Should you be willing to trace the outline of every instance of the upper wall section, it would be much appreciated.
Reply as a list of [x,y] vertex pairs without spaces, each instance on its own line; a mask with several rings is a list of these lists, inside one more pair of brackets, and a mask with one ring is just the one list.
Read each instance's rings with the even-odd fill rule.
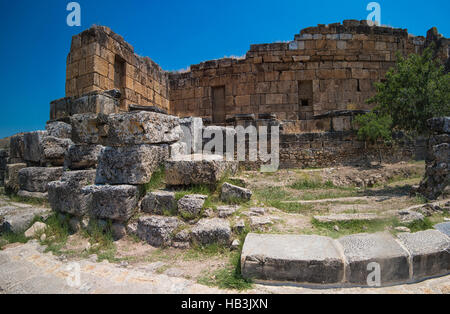
[[66,86],[66,97],[78,97],[89,92],[116,89],[121,91],[122,97],[120,104],[121,110],[127,111],[130,104],[137,104],[145,106],[155,106],[168,110],[169,108],[168,74],[164,71],[154,62],[147,57],[141,57],[134,53],[134,48],[120,36],[112,32],[109,28],[101,26],[95,26],[73,37],[70,52],[67,59]]
[[424,48],[435,42],[435,55],[448,64],[449,52],[449,40],[440,36],[435,28],[430,30],[426,37],[409,35],[407,30],[384,27],[369,27],[366,21],[349,20],[339,23],[305,28],[290,42],[253,45],[243,59],[223,59],[192,65],[187,73],[167,73],[150,59],[137,56],[132,46],[125,42],[123,38],[106,27],[96,26],[78,35],[73,37],[71,50],[67,60],[67,72],[66,95],[78,97],[86,93],[101,90],[120,89],[122,96],[120,103],[121,110],[127,110],[130,104],[159,107],[179,116],[196,116],[211,120],[214,124],[221,124],[238,115],[253,114],[262,116],[275,115],[280,120],[288,120],[293,132],[327,131],[331,129],[338,131],[351,129],[351,117],[341,124],[331,126],[324,116],[330,113],[366,110],[372,109],[365,101],[376,93],[374,83],[383,80],[387,71],[395,64],[396,54],[421,53]]
[[438,42],[437,56],[444,60],[448,59],[448,40],[440,37],[435,29],[430,30],[429,38],[409,36],[407,30],[382,27],[369,27],[366,21],[352,21],[308,28],[301,31],[292,42],[252,45],[250,50],[243,59],[224,59],[205,62],[191,66],[190,72],[170,75],[170,97],[172,113],[182,116],[199,116],[212,119],[214,123],[220,123],[237,114],[276,114],[279,119],[298,121],[299,131],[327,130],[323,119],[315,118],[331,111],[372,109],[365,101],[375,94],[374,82],[383,80],[388,69],[394,65],[397,51],[405,54],[422,52],[425,46],[434,41]]

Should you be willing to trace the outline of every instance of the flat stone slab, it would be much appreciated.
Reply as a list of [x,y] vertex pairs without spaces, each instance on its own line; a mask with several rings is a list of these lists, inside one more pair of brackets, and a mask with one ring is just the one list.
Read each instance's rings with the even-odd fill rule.
[[378,214],[364,213],[359,213],[357,214],[335,214],[324,216],[314,216],[314,219],[322,223],[347,222],[350,221],[371,221],[380,220],[384,218],[377,215]]
[[438,230],[443,233],[450,237],[450,222],[446,222],[439,224],[433,227],[437,230]]
[[46,218],[50,215],[51,211],[50,209],[46,208],[30,207],[32,208],[6,208],[5,212],[0,219],[0,233],[5,232],[20,233],[25,231],[29,228],[31,223],[35,217]]
[[429,230],[415,233],[403,233],[398,235],[399,239],[411,255],[411,259],[413,271],[413,279],[418,280],[433,276],[444,275],[450,273],[450,238],[444,234],[436,230]]
[[393,237],[387,233],[378,233],[374,234],[359,234],[347,236],[337,240],[342,246],[344,254],[347,264],[346,279],[348,283],[367,286],[368,276],[373,272],[373,268],[368,270],[369,263],[379,263],[381,272],[381,285],[393,284],[408,281],[410,276],[409,271],[409,263],[408,259],[409,255]]
[[312,235],[280,235],[258,234],[249,234],[246,239],[241,256],[242,273],[245,278],[269,281],[305,283],[312,284],[334,284],[341,283],[344,278],[344,262],[342,257],[333,240],[330,238]]

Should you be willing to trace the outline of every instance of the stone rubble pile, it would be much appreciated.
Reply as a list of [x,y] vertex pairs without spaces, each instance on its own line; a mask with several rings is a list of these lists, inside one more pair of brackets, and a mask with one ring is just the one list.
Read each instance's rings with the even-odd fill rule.
[[74,115],[70,119],[72,127],[72,137],[74,144],[68,150],[65,161],[65,166],[71,175],[65,174],[61,180],[53,182],[49,185],[49,200],[52,207],[55,211],[65,214],[69,214],[74,226],[82,224],[87,219],[100,225],[110,222],[114,237],[118,239],[124,236],[126,232],[126,227],[130,218],[138,212],[141,200],[144,195],[144,185],[150,182],[153,173],[160,168],[163,161],[168,159],[171,145],[179,141],[181,133],[177,117],[151,112],[137,111],[133,112],[107,115],[87,113]]
[[428,120],[428,125],[431,131],[434,133],[430,140],[428,157],[425,177],[422,181],[418,190],[418,192],[430,200],[434,200],[446,193],[446,189],[450,183],[450,117],[441,117]]
[[19,196],[46,199],[48,190],[48,183],[60,179],[63,173],[63,166],[66,154],[69,148],[73,143],[71,140],[71,125],[60,121],[50,121],[47,125],[45,131],[37,131],[19,134],[10,138],[10,145],[9,158],[4,170],[4,183],[6,192],[12,194],[18,194]]

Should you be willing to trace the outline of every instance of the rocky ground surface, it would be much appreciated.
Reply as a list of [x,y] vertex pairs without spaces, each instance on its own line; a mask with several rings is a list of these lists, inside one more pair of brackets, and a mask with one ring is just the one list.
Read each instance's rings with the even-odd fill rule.
[[[155,192],[156,198],[149,193],[142,203],[143,212],[136,217],[136,236],[126,236],[114,242],[97,235],[88,235],[82,231],[66,235],[41,230],[31,237],[37,239],[40,243],[14,244],[25,239],[0,239],[0,292],[52,292],[101,293],[105,292],[204,293],[215,293],[218,286],[230,279],[237,280],[238,289],[246,288],[247,293],[449,293],[450,277],[435,279],[416,284],[377,289],[335,289],[319,290],[282,286],[252,285],[242,284],[242,278],[235,278],[233,274],[242,241],[239,235],[248,232],[260,232],[278,234],[316,234],[336,238],[355,233],[387,231],[394,233],[432,229],[434,225],[449,220],[449,199],[442,199],[434,203],[426,204],[424,199],[410,195],[411,188],[419,183],[424,173],[424,164],[413,162],[378,166],[367,169],[342,168],[281,170],[275,173],[264,174],[246,171],[228,181],[248,189],[228,191],[226,182],[220,199],[216,194],[208,196],[207,205],[191,206],[194,202],[190,200],[182,209],[189,215],[172,217],[146,215],[146,208],[155,210],[169,208],[173,201],[173,192]],[[6,221],[16,223],[22,229],[34,220],[36,215],[13,215],[19,213],[39,211],[42,216],[50,215],[45,204],[22,203],[20,198],[11,198],[0,194],[0,225]],[[155,248],[139,238],[139,228],[150,224],[158,227],[158,238],[162,240],[178,231],[173,247]],[[81,287],[73,288],[64,285],[67,272],[63,269],[73,261],[82,265],[81,272],[85,279]],[[189,236],[196,237],[209,243],[223,238],[234,243],[230,249],[214,245],[203,248],[189,246]],[[200,219],[189,220],[192,209],[205,207]],[[197,191],[177,191],[188,199],[194,197]],[[248,200],[238,205],[229,205],[238,197]],[[368,182],[361,185],[348,178],[359,178]],[[41,288],[43,278],[50,283]],[[240,290],[230,289],[222,292],[236,292]],[[164,220],[171,218],[173,226]],[[204,205],[205,199],[200,197],[199,201]]]
[[[88,259],[82,259],[77,261],[80,270],[79,283],[77,283],[76,271],[77,267],[71,262],[48,253],[43,253],[44,248],[34,241],[24,244],[12,245],[0,252],[0,294],[18,293],[49,294],[57,293],[62,294],[68,293],[87,294],[118,293],[176,293],[180,294],[189,293],[201,294],[226,293],[236,293],[236,291],[213,288],[198,284],[191,280],[157,273],[151,264],[146,267],[117,265],[106,262],[100,263],[93,262]],[[414,284],[380,288],[354,288],[316,289],[288,286],[272,286],[255,284],[253,289],[244,292],[248,294],[271,293],[290,294],[308,294],[312,293],[327,294],[341,294],[345,293],[356,294],[383,294],[387,293],[402,294],[414,293],[427,294],[450,294],[450,276],[447,276]]]

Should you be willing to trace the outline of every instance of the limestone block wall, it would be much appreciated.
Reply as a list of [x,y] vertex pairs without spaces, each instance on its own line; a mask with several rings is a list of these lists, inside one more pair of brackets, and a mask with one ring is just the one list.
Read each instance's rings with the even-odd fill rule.
[[134,53],[134,48],[120,36],[112,32],[109,28],[101,26],[95,26],[73,37],[70,53],[67,58],[66,81],[66,97],[79,97],[90,92],[117,89],[121,92],[120,110],[127,111],[129,104],[137,104],[145,106],[156,106],[167,110],[169,107],[168,74],[164,71],[154,62],[147,57],[141,57]]
[[365,21],[344,21],[343,24],[320,25],[302,30],[292,42],[256,45],[252,45],[244,59],[223,59],[204,62],[190,67],[190,72],[170,75],[170,105],[171,113],[181,116],[198,116],[212,119],[213,124],[223,123],[229,118],[237,114],[275,114],[279,120],[299,121],[295,127],[295,132],[330,131],[330,123],[323,118],[313,118],[331,111],[354,110],[367,110],[372,108],[365,101],[375,94],[374,83],[383,80],[388,69],[395,64],[395,56],[398,51],[405,55],[412,53],[421,53],[426,45],[436,41],[437,54],[444,62],[449,56],[449,40],[439,36],[436,29],[430,30],[427,38],[408,35],[407,30],[382,27],[369,27]]

